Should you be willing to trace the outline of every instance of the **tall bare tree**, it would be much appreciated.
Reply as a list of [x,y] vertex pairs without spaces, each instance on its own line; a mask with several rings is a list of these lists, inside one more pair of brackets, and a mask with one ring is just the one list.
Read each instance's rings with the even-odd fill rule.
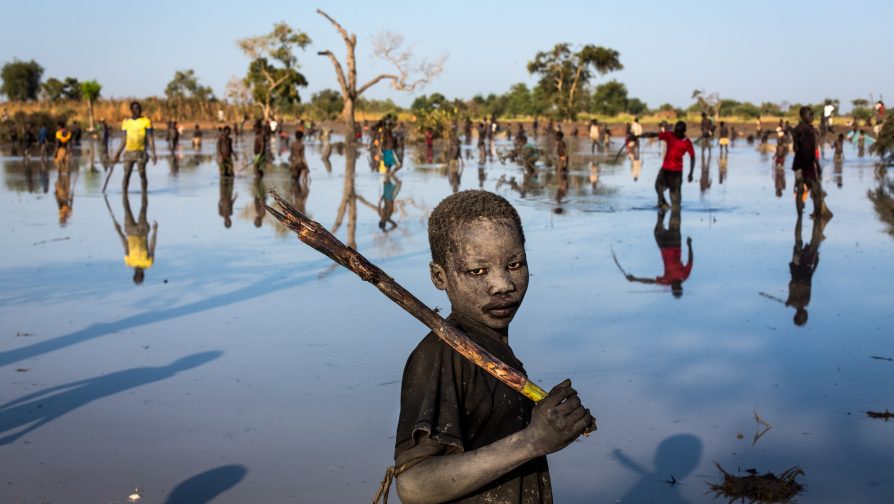
[[317,13],[327,19],[341,35],[346,47],[345,69],[331,50],[319,51],[319,55],[328,57],[334,67],[344,102],[342,116],[346,129],[345,134],[346,141],[353,142],[355,102],[365,91],[382,81],[390,80],[392,89],[410,92],[428,83],[443,71],[446,55],[442,56],[433,62],[423,61],[417,65],[412,63],[413,56],[411,51],[402,49],[403,36],[386,32],[380,34],[374,41],[374,55],[392,64],[396,68],[396,73],[383,73],[373,78],[364,84],[358,86],[355,53],[358,39],[354,33],[349,33],[334,19],[321,9],[317,9]]

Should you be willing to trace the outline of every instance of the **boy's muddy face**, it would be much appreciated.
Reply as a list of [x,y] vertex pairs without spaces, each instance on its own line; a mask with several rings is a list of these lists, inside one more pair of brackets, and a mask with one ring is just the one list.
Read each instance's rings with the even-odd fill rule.
[[446,268],[435,263],[431,264],[432,281],[438,289],[447,291],[453,311],[493,329],[498,330],[507,328],[523,300],[528,284],[528,271],[525,252],[519,231],[511,221],[480,219],[461,227],[452,238],[455,242],[454,251],[448,254]]

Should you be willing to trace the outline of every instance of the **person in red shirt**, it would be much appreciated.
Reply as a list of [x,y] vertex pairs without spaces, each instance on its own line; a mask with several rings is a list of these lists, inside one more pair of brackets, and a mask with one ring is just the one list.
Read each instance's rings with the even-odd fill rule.
[[658,138],[666,142],[667,146],[662,167],[657,176],[655,186],[658,197],[658,207],[664,209],[669,207],[664,197],[664,191],[670,189],[671,205],[673,209],[679,210],[681,202],[681,191],[683,164],[683,155],[688,153],[690,157],[690,168],[688,176],[688,182],[692,182],[695,163],[693,143],[686,137],[686,122],[679,121],[675,124],[673,133],[665,131],[660,133],[651,132],[642,134],[641,137],[648,138]]
[[681,231],[680,233],[681,217],[679,208],[675,208],[672,212],[667,228],[664,227],[665,210],[661,209],[658,213],[658,220],[654,229],[654,236],[660,251],[664,265],[664,275],[654,278],[636,277],[630,274],[626,274],[627,281],[651,284],[666,285],[671,287],[672,294],[676,298],[680,298],[683,294],[682,284],[689,278],[693,265],[692,238],[687,236],[688,258],[686,266],[682,262]]

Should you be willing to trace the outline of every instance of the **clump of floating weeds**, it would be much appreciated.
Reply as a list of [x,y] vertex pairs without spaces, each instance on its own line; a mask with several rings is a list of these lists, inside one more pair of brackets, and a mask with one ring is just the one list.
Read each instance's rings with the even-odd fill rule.
[[797,482],[796,478],[805,474],[798,466],[791,467],[778,476],[771,472],[759,475],[755,469],[746,470],[747,475],[739,476],[731,474],[716,463],[715,464],[722,474],[723,479],[721,484],[708,483],[710,489],[708,493],[712,492],[718,497],[722,496],[728,498],[730,503],[737,501],[755,503],[788,503],[800,492],[804,489],[803,485]]

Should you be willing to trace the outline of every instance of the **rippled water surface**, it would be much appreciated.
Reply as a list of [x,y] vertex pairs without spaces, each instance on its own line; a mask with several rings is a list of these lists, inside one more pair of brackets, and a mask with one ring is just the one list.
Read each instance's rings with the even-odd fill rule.
[[[613,152],[591,157],[589,145],[571,139],[571,174],[564,182],[545,167],[529,177],[515,164],[468,159],[462,172],[450,171],[408,147],[393,232],[381,232],[375,208],[381,193],[380,174],[370,170],[365,148],[358,153],[355,170],[342,154],[334,153],[328,170],[317,144],[309,142],[310,190],[292,186],[285,166],[274,167],[259,185],[245,169],[231,187],[220,181],[208,138],[202,152],[188,147],[149,166],[149,192],[141,199],[137,176],[124,198],[119,165],[104,200],[102,166],[89,167],[86,143],[70,181],[3,148],[0,220],[0,494],[3,502],[123,502],[137,488],[146,502],[356,502],[369,501],[392,458],[401,373],[406,357],[427,330],[372,288],[297,240],[261,211],[265,189],[274,188],[329,228],[339,221],[337,236],[351,243],[429,305],[447,308],[447,298],[429,284],[426,218],[432,207],[455,189],[482,188],[503,194],[519,209],[525,228],[532,281],[525,301],[511,328],[511,344],[533,378],[546,388],[569,376],[599,421],[600,431],[549,458],[557,502],[708,502],[707,483],[720,480],[715,462],[730,471],[804,469],[802,502],[885,502],[894,492],[894,423],[868,417],[865,412],[894,409],[894,332],[890,316],[894,300],[894,240],[891,233],[891,178],[849,149],[841,166],[826,162],[824,181],[834,218],[822,229],[806,216],[798,230],[790,170],[774,173],[772,159],[740,140],[721,164],[716,153],[696,166],[694,183],[684,183],[679,241],[684,262],[691,237],[692,267],[678,298],[667,285],[629,281],[625,275],[652,280],[665,274],[659,244],[674,247],[669,214],[659,223],[652,181],[660,164],[660,144],[645,146],[641,168],[624,159],[613,165]],[[155,257],[139,286],[124,259],[123,234],[141,223],[157,225]],[[793,249],[818,256],[807,293],[802,274],[791,288]],[[807,312],[806,324],[797,326],[795,304]]]

